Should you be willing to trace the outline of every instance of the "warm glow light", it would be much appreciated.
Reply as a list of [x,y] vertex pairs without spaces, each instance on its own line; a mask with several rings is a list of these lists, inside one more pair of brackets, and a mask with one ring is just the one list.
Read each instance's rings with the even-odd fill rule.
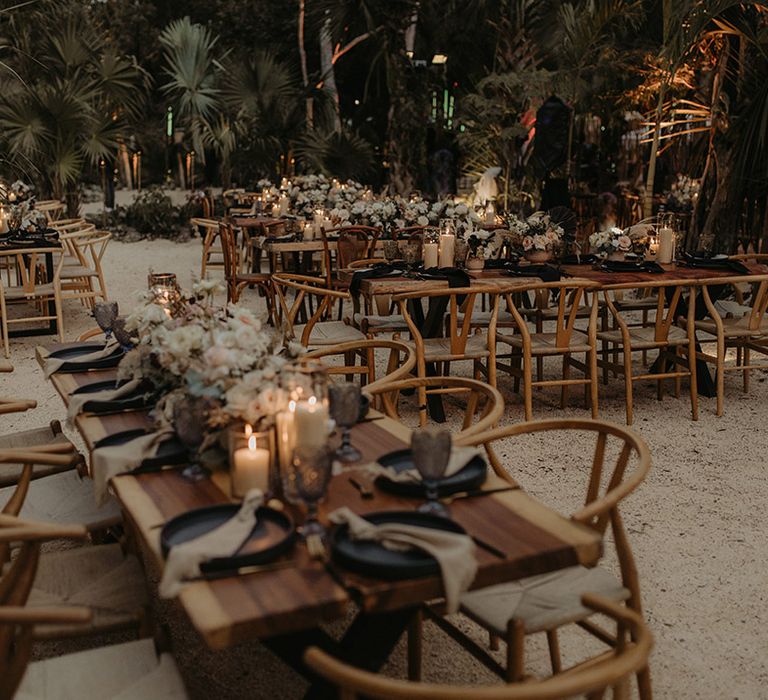
[[248,446],[249,450],[253,451],[256,450],[256,436],[252,435],[251,435],[248,441]]
[[251,425],[246,423],[245,426],[244,433],[245,431],[245,436],[246,438],[250,438],[253,432],[253,429]]
[[440,65],[447,63],[448,57],[444,54],[435,54],[432,59],[432,64]]

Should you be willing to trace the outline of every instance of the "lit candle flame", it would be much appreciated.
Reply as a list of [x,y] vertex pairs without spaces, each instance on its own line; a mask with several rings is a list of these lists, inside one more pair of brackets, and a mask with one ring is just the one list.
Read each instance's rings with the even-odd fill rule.
[[256,436],[252,435],[249,437],[248,444],[249,450],[254,451],[256,448]]
[[253,432],[253,428],[250,424],[246,423],[244,433],[245,431],[245,436],[246,438],[250,438]]

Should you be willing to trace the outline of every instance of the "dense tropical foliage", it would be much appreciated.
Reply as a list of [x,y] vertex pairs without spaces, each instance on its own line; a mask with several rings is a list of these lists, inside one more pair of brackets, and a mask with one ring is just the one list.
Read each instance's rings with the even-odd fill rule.
[[[0,135],[7,174],[25,173],[43,193],[75,199],[84,180],[103,185],[115,170],[123,184],[130,184],[132,154],[141,152],[144,182],[252,187],[259,179],[309,171],[358,180],[402,194],[418,190],[435,195],[454,190],[459,175],[477,176],[489,167],[498,166],[501,203],[539,200],[552,181],[561,180],[571,192],[635,192],[649,216],[682,172],[700,183],[698,196],[684,202],[692,211],[691,244],[730,251],[740,241],[763,239],[768,226],[768,2],[725,0],[258,0],[245,5],[235,0],[39,0],[0,10]],[[553,137],[545,128],[548,113],[566,127]]]

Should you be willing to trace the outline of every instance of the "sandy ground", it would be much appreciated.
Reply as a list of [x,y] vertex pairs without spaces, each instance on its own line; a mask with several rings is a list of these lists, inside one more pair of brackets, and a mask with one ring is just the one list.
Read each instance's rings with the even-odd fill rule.
[[[691,422],[685,384],[679,400],[670,395],[657,402],[654,385],[637,386],[635,400],[636,430],[650,443],[654,466],[646,482],[623,504],[622,511],[636,557],[646,615],[656,639],[651,668],[657,698],[768,698],[768,663],[766,659],[766,572],[768,568],[767,526],[760,515],[768,498],[764,457],[768,443],[764,431],[768,390],[763,373],[755,372],[750,392],[742,394],[740,376],[727,375],[726,412],[720,419],[714,415],[714,399],[701,399],[699,422]],[[170,628],[176,657],[193,698],[300,698],[304,686],[302,680],[256,642],[222,653],[208,652],[176,604],[155,601],[158,620]],[[578,507],[584,493],[591,443],[586,436],[575,439],[551,434],[548,439],[509,440],[499,447],[510,471],[534,495],[567,513]],[[145,288],[147,269],[176,272],[184,285],[199,268],[200,240],[196,239],[181,245],[160,240],[110,246],[105,262],[110,295],[127,312],[135,290]],[[15,372],[0,376],[0,393],[37,399],[38,408],[25,414],[4,416],[1,428],[3,433],[39,426],[64,415],[62,402],[34,360],[34,348],[41,338],[12,339],[11,349]],[[426,628],[425,678],[454,683],[488,683],[494,680],[467,655],[433,628]],[[566,412],[559,409],[559,395],[540,391],[534,402],[535,417],[589,416],[575,397]],[[624,422],[623,385],[615,380],[601,390],[601,418]],[[65,304],[66,340],[95,325],[76,301]],[[522,407],[507,378],[501,377],[500,387],[508,403],[504,422],[522,421]],[[541,638],[528,641],[528,660],[532,670],[546,671],[548,658]],[[566,660],[585,650],[585,636],[576,632],[563,637]],[[402,676],[405,667],[402,643],[385,672]],[[83,641],[44,647],[43,654],[81,649]],[[465,620],[462,625],[480,641],[486,637]],[[244,303],[259,304],[252,295]],[[605,565],[615,565],[609,553]],[[332,628],[341,633],[343,621]]]

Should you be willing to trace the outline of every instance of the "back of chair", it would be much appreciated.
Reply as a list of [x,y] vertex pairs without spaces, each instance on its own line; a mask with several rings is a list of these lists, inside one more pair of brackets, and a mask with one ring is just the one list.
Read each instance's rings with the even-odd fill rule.
[[318,674],[339,688],[339,697],[345,700],[363,697],[379,700],[562,700],[575,697],[603,698],[606,690],[613,689],[613,698],[628,698],[630,677],[647,665],[653,643],[650,630],[638,614],[627,608],[590,594],[582,596],[582,603],[596,612],[605,615],[616,623],[617,641],[615,646],[604,654],[562,674],[553,675],[542,680],[527,678],[524,682],[494,686],[455,686],[420,683],[387,678],[380,674],[361,670],[332,657],[317,647],[311,647],[304,655],[304,662]]
[[49,223],[50,227],[61,233],[71,233],[82,232],[82,233],[95,230],[96,226],[82,218],[71,218],[69,219],[60,219]]
[[[349,293],[332,290],[325,287],[323,279],[306,275],[284,273],[274,274],[271,278],[277,301],[276,324],[280,325],[286,340],[296,339],[294,329],[299,313],[306,310],[306,302],[312,300],[316,301],[316,309],[311,315],[307,312],[308,320],[304,327],[300,341],[305,347],[308,345],[312,330],[315,324],[328,317],[335,299],[350,299]],[[292,289],[294,293],[293,301],[289,302],[288,296]]]
[[35,209],[44,213],[49,224],[50,223],[59,219],[64,211],[65,204],[58,200],[42,200],[35,203]]
[[78,260],[80,264],[87,267],[92,263],[98,269],[112,235],[110,232],[93,230],[73,231],[60,234],[60,239],[69,256]]
[[88,535],[84,527],[75,525],[62,527],[26,522],[11,516],[0,516],[0,546],[8,548],[12,543],[19,545],[16,556],[7,568],[0,573],[0,698],[13,698],[20,684],[31,656],[34,626],[43,623],[59,623],[88,622],[92,616],[89,610],[81,608],[62,609],[40,608],[25,608],[36,574],[41,544],[46,541],[62,538],[83,539]]
[[[37,287],[39,283],[39,269],[45,261],[45,256],[51,253],[51,248],[35,248],[11,251],[0,251],[0,268],[4,263],[16,271],[17,284],[12,287],[22,289],[25,295],[31,298],[35,296]],[[60,255],[54,265],[53,278],[46,282],[58,285],[64,259],[64,255]],[[1,278],[0,278],[0,293],[5,289]]]
[[505,293],[507,306],[513,317],[525,345],[531,343],[531,335],[516,299],[532,291],[542,303],[554,296],[557,307],[557,316],[551,320],[555,323],[555,344],[558,349],[565,349],[569,347],[580,311],[587,305],[590,309],[590,318],[589,331],[594,334],[598,310],[596,289],[600,286],[595,283],[583,280],[570,279],[561,281],[529,285],[512,289]]
[[219,225],[219,233],[223,256],[225,278],[227,289],[227,298],[228,302],[237,298],[237,278],[239,267],[239,260],[235,233],[231,224],[221,222]]
[[[340,269],[347,269],[352,262],[369,257],[375,248],[376,242],[381,233],[381,229],[376,227],[362,226],[349,226],[326,230],[321,227],[321,239],[323,243],[326,274],[329,286],[334,272]],[[336,266],[333,270],[331,251],[329,247],[328,234],[338,234],[336,249]]]
[[752,285],[752,297],[749,304],[751,310],[747,319],[747,329],[756,333],[763,331],[762,325],[768,306],[768,275],[750,275],[748,276],[738,276],[708,280],[702,280],[697,283],[701,286],[704,302],[708,312],[720,332],[722,332],[722,320],[715,306],[709,291],[709,286],[731,285],[736,291],[741,285]]
[[476,286],[458,288],[432,287],[422,290],[394,295],[391,300],[398,305],[406,322],[419,352],[423,357],[424,347],[424,328],[418,326],[409,307],[410,303],[421,303],[421,299],[429,299],[431,303],[438,303],[432,300],[442,299],[446,301],[445,317],[447,321],[446,326],[446,336],[449,341],[449,350],[452,355],[461,355],[465,352],[467,343],[473,332],[472,317],[477,297],[485,294],[490,295],[492,310],[488,336],[491,343],[491,335],[495,336],[495,332],[499,309],[498,288]]

